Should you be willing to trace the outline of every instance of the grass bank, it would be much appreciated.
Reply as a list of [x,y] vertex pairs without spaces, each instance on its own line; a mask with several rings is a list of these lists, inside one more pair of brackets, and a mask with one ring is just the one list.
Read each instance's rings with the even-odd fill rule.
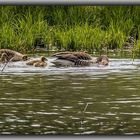
[[[139,16],[140,6],[0,6],[1,17],[0,18],[0,48],[8,48],[13,49],[18,51],[27,52],[32,51],[34,47],[39,46],[57,50],[67,50],[78,51],[76,50],[88,51],[89,53],[98,52],[102,52],[107,53],[108,49],[123,50],[124,43],[127,41],[130,35],[134,36],[136,39],[136,33],[139,37],[139,32],[137,32],[140,28],[140,14]],[[137,52],[139,55],[140,43],[138,36],[137,39],[137,43],[135,42],[131,52]]]

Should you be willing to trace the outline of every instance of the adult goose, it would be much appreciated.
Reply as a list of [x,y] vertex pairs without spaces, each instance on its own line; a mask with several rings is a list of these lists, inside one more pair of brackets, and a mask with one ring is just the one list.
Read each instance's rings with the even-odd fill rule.
[[12,61],[14,62],[15,61],[23,61],[21,60],[26,61],[28,59],[27,55],[22,54],[16,51],[8,49],[0,49],[0,58],[1,62],[4,62],[2,63]]
[[28,65],[32,65],[36,67],[43,67],[47,66],[47,62],[46,64],[47,59],[43,56],[41,56],[40,59],[31,60],[25,64]]
[[58,67],[61,66],[90,66],[97,63],[97,64],[102,65],[108,65],[109,61],[107,56],[103,55],[104,56],[100,56],[96,58],[97,57],[92,57],[92,56],[84,52],[58,52],[60,53],[56,53],[51,56],[55,58],[56,59],[52,60],[52,62],[53,64]]

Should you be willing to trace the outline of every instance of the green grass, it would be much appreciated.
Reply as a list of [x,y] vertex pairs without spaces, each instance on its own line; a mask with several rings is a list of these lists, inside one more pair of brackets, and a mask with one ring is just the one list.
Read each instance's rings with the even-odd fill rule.
[[[39,38],[41,38],[46,46],[57,46],[58,49],[76,51],[80,50],[85,51],[92,53],[96,51],[100,52],[104,47],[104,53],[107,53],[108,48],[114,48],[117,50],[123,50],[123,44],[128,38],[134,26],[137,26],[140,30],[140,14],[139,16],[140,6],[0,6],[1,17],[0,18],[0,48],[8,48],[24,52],[32,51],[35,44],[35,41]],[[135,45],[134,52],[140,53],[140,43],[139,39],[137,45]]]

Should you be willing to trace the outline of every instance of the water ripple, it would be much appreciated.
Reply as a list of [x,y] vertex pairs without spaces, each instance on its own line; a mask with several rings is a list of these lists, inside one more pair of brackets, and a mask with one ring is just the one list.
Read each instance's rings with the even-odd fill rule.
[[[140,100],[140,87],[139,83],[140,79],[140,60],[138,59],[134,61],[126,59],[111,59],[108,67],[77,67],[57,68],[49,66],[45,68],[37,68],[26,66],[24,62],[12,63],[8,65],[3,73],[0,73],[0,111],[1,109],[0,116],[1,119],[0,124],[0,134],[73,134],[77,135],[102,134],[140,134],[140,129],[138,121],[140,120],[139,106]],[[2,68],[1,64],[0,68]]]
[[[135,59],[135,61],[133,61],[130,59],[110,59],[110,62],[109,66],[105,67],[100,67],[96,66],[90,67],[79,67],[59,68],[52,67],[52,65],[47,66],[49,67],[43,68],[35,68],[31,66],[28,66],[24,63],[26,62],[17,62],[9,64],[8,64],[3,73],[1,73],[1,77],[4,74],[13,74],[20,73],[18,74],[24,73],[28,75],[36,73],[41,73],[52,74],[50,73],[57,74],[62,72],[65,73],[65,72],[72,73],[81,74],[85,72],[91,72],[91,74],[104,74],[110,72],[127,72],[133,70],[138,70],[140,63],[139,59]],[[1,70],[3,67],[3,65],[0,65]],[[49,57],[48,60],[50,61]],[[19,83],[22,84],[24,83]],[[25,82],[24,84],[26,84]]]

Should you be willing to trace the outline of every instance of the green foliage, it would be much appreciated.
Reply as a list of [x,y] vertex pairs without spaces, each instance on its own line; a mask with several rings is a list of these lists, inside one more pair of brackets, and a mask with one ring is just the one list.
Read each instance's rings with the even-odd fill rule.
[[[129,37],[133,27],[136,26],[140,29],[140,20],[139,16],[140,6],[0,6],[1,17],[0,18],[0,48],[9,48],[22,51],[30,51],[34,46],[36,38],[42,38],[46,46],[51,44],[52,45],[56,45],[58,49],[73,50],[78,51],[76,50],[88,51],[92,53],[94,51],[99,51],[103,47],[107,49],[109,48],[122,49],[124,43]],[[135,50],[140,50],[139,39],[135,48]]]

